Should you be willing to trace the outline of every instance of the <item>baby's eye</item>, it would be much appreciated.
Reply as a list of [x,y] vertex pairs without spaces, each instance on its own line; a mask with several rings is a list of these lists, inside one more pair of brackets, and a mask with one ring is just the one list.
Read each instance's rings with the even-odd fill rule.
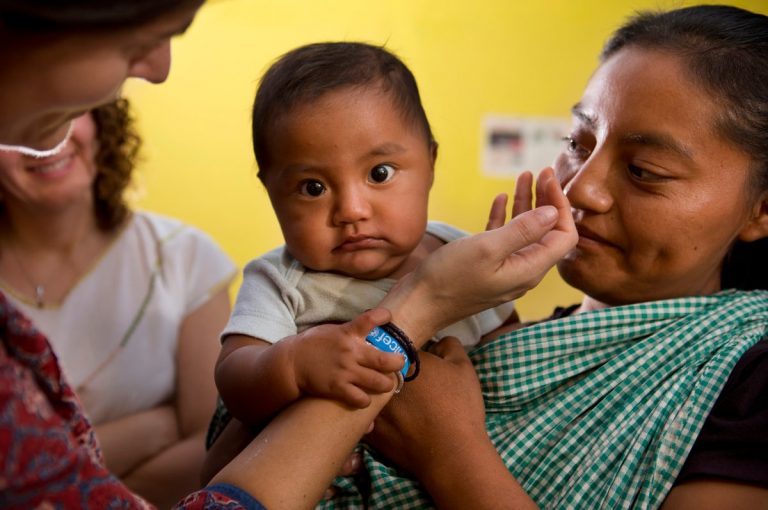
[[317,197],[323,194],[326,189],[323,183],[319,181],[315,180],[308,180],[301,183],[300,190],[301,194],[306,195],[313,197]]
[[371,169],[369,176],[369,180],[376,183],[382,183],[386,182],[392,178],[396,170],[390,165],[384,164],[380,164]]

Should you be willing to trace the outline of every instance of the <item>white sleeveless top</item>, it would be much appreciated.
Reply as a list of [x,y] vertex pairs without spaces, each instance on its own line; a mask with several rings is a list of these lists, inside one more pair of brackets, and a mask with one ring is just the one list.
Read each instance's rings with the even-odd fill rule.
[[[154,407],[171,399],[175,395],[178,331],[183,319],[231,282],[236,273],[236,267],[224,252],[205,234],[176,220],[149,213],[137,212],[105,253],[59,304],[40,308],[0,280],[0,285],[10,301],[22,311],[49,340],[71,385],[79,395],[92,422],[98,424]],[[210,341],[218,344],[218,338],[214,337]]]

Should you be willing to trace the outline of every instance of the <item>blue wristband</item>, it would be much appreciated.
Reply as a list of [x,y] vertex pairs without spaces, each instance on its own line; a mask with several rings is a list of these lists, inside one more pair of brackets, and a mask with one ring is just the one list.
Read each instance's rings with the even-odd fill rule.
[[404,379],[408,372],[410,365],[410,361],[405,350],[400,344],[397,339],[381,327],[377,326],[366,336],[366,341],[381,351],[401,354],[405,358],[405,363],[400,373]]

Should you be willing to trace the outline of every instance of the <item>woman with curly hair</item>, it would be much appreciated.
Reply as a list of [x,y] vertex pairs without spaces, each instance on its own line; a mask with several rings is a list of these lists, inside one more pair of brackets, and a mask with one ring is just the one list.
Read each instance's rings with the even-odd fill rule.
[[203,454],[203,434],[215,403],[213,368],[219,347],[218,336],[230,313],[227,287],[236,271],[232,262],[204,233],[174,220],[149,213],[131,211],[123,197],[130,180],[141,141],[133,129],[127,101],[121,100],[96,109],[75,121],[72,137],[61,153],[41,160],[0,150],[0,290],[48,336],[64,372],[81,399],[101,443],[108,467],[136,492],[163,508],[196,488]]

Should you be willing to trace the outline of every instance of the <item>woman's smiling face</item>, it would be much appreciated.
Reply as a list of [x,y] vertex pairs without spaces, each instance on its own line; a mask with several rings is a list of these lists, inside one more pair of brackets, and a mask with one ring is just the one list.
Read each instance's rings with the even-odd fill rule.
[[68,131],[70,122],[95,107],[116,99],[125,80],[130,77],[141,78],[153,83],[165,81],[170,68],[170,41],[173,36],[184,32],[195,16],[199,4],[186,4],[137,26],[37,36],[27,35],[21,40],[13,40],[10,36],[0,37],[0,43],[10,44],[14,51],[0,53],[0,143],[30,147],[36,149],[50,149],[62,141]]
[[16,152],[0,151],[0,204],[4,203],[9,208],[37,211],[60,211],[75,203],[91,203],[93,199],[92,186],[97,173],[95,159],[98,146],[96,135],[96,126],[90,114],[85,114],[75,120],[72,135],[59,154],[45,158],[36,158],[22,155]]
[[579,243],[557,266],[564,280],[596,300],[612,305],[718,292],[722,262],[734,239],[752,240],[765,234],[757,233],[754,218],[761,211],[756,194],[749,187],[751,157],[715,131],[718,106],[708,94],[688,78],[681,58],[670,54],[629,47],[613,55],[598,68],[588,84],[581,101],[573,108],[573,129],[567,146],[554,166],[571,204],[580,236]]

